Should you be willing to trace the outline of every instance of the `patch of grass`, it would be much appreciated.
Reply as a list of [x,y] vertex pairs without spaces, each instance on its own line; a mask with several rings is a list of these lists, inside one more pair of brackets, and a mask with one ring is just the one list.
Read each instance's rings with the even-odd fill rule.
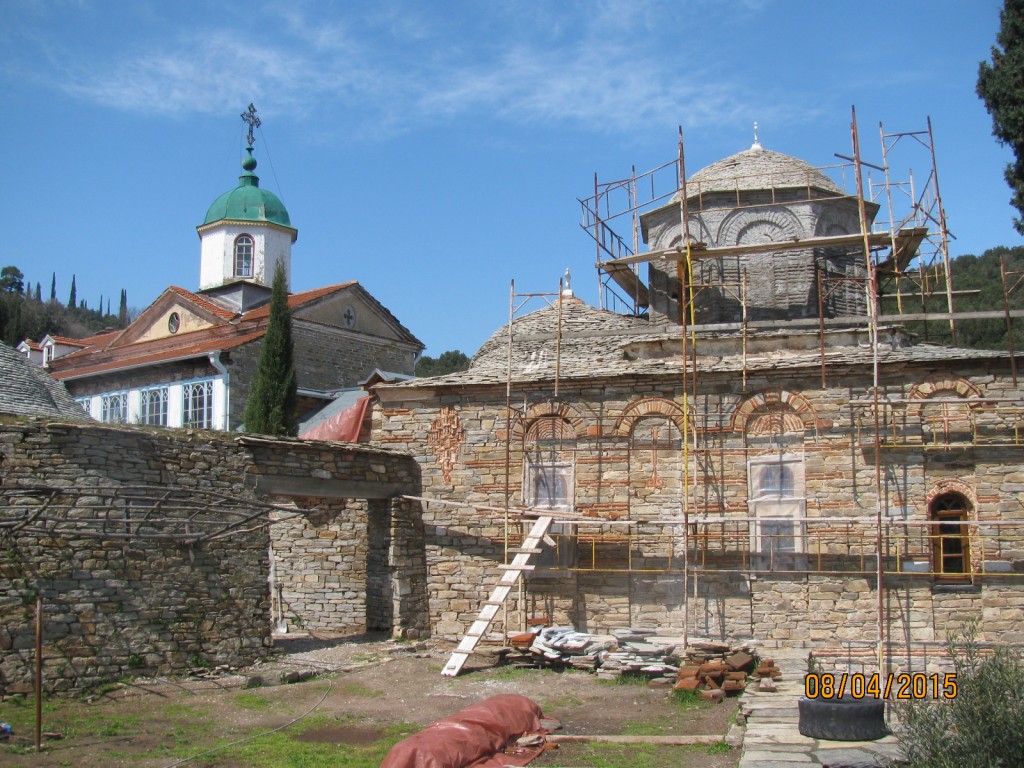
[[379,698],[385,695],[383,692],[358,683],[350,682],[335,684],[334,690],[344,696],[358,698]]
[[710,745],[706,745],[705,750],[708,754],[725,754],[729,752],[730,748],[728,744],[724,741],[720,741]]
[[239,693],[234,698],[234,704],[241,709],[248,710],[263,710],[268,709],[271,705],[271,701],[264,697],[253,693]]
[[646,687],[650,679],[648,676],[644,675],[624,673],[614,678],[613,684],[618,685],[625,685]]
[[674,719],[666,716],[654,718],[648,718],[643,720],[627,721],[623,727],[623,734],[636,736],[666,735],[666,732],[674,729]]
[[[558,750],[549,754],[556,765],[585,765],[589,768],[677,768],[681,765],[701,765],[699,756],[708,754],[709,747],[704,745],[670,746],[646,745],[625,745],[594,743],[581,743],[579,744],[562,744]],[[686,757],[697,758],[692,762],[681,762],[681,756],[685,761]]]
[[295,737],[306,730],[324,727],[326,718],[316,718],[300,730],[289,729],[262,736],[204,759],[211,765],[226,764],[237,765],[241,764],[258,768],[377,768],[392,746],[406,736],[418,730],[416,726],[404,723],[387,727],[385,737],[370,745],[339,745],[298,741]]
[[508,665],[495,668],[489,675],[495,680],[508,681],[520,680],[534,673],[539,672],[538,670],[527,667]]
[[701,694],[697,691],[679,690],[672,690],[672,699],[683,709],[692,709],[701,706],[702,702]]
[[554,710],[582,706],[585,702],[578,696],[570,692],[550,699],[545,699],[540,702],[543,711]]

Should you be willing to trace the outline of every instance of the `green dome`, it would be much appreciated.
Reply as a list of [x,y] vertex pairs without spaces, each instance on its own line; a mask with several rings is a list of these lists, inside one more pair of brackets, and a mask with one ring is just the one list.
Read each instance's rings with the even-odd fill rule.
[[208,209],[203,225],[226,219],[243,221],[268,222],[291,228],[290,217],[284,205],[278,197],[271,192],[259,187],[259,179],[253,172],[256,166],[256,161],[252,156],[252,147],[248,147],[248,155],[242,162],[244,172],[239,178],[239,186],[225,193],[216,199]]

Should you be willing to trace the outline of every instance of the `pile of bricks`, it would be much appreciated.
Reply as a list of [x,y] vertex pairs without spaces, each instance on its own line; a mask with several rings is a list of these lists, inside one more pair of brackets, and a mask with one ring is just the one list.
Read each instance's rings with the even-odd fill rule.
[[748,646],[735,648],[719,643],[695,643],[688,648],[685,661],[679,668],[675,690],[700,691],[704,698],[720,700],[727,695],[738,695],[745,690],[748,678],[752,673],[755,677],[773,679],[782,675],[770,659],[759,663]]

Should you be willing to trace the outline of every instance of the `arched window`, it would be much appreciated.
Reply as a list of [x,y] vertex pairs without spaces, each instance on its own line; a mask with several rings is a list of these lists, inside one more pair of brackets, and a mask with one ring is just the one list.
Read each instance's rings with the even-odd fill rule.
[[933,558],[933,570],[938,578],[951,579],[961,579],[970,575],[970,560],[968,526],[964,524],[969,519],[970,503],[961,493],[949,492],[938,495],[932,502],[929,509],[931,520],[937,523],[929,527],[932,538]]
[[234,276],[247,278],[253,276],[254,239],[249,234],[242,234],[237,237],[234,244]]

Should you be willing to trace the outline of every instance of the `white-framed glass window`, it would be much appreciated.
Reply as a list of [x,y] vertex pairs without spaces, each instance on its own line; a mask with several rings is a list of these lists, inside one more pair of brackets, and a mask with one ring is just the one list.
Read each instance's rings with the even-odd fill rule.
[[188,428],[212,429],[213,423],[213,380],[185,383],[182,388],[182,426]]
[[128,392],[119,392],[117,393],[108,393],[101,396],[101,413],[100,420],[105,423],[126,423],[128,420]]
[[750,546],[755,567],[765,570],[801,570],[805,568],[805,500],[804,465],[802,456],[791,454],[774,454],[750,458],[748,465],[748,510],[753,520],[750,526],[751,536]]
[[46,368],[54,358],[55,346],[51,343],[43,347],[43,364]]
[[145,424],[163,426],[168,426],[168,400],[169,392],[167,386],[141,390],[139,394],[139,422]]
[[80,397],[75,399],[76,401],[87,415],[92,415],[91,411],[92,409],[92,397]]
[[242,234],[235,239],[234,246],[234,277],[252,277],[253,271],[254,240],[252,236],[247,234]]
[[548,462],[527,460],[525,499],[528,506],[544,509],[570,511],[573,506],[573,466],[571,462],[562,462],[554,461]]

